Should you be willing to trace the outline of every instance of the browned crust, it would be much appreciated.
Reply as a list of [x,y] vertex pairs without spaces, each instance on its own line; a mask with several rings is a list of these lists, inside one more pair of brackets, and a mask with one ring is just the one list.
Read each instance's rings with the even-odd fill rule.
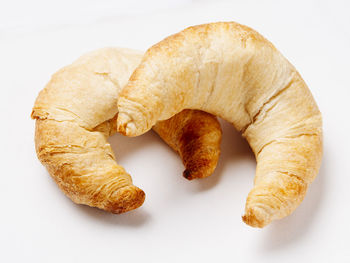
[[198,178],[204,178],[210,176],[214,171],[217,164],[220,153],[220,146],[222,134],[220,125],[216,117],[210,114],[196,110],[184,110],[168,120],[159,122],[153,128],[165,142],[166,142],[176,151],[177,151],[182,159],[185,169],[183,175],[186,179],[190,180]]
[[131,184],[131,178],[122,167],[116,164],[112,150],[109,144],[106,144],[105,137],[100,132],[88,131],[74,123],[70,122],[58,122],[54,120],[36,120],[36,127],[35,138],[37,155],[42,164],[46,167],[52,177],[63,192],[75,202],[80,204],[84,204],[102,209],[114,213],[122,213],[136,208],[142,205],[145,198],[145,194],[142,190]]

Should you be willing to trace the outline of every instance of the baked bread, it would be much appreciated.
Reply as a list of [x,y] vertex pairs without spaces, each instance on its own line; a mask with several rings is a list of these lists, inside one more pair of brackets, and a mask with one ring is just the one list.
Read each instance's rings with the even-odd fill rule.
[[264,227],[273,220],[282,218],[290,214],[300,203],[304,197],[309,184],[313,181],[320,167],[322,152],[322,120],[320,112],[308,88],[298,72],[269,41],[251,28],[232,22],[220,22],[191,27],[167,38],[150,48],[145,54],[141,62],[132,75],[128,83],[121,93],[118,102],[118,130],[127,136],[137,136],[147,131],[158,121],[167,119],[184,109],[198,109],[219,116],[233,124],[248,141],[256,156],[257,166],[254,186],[248,196],[243,220],[249,225],[256,227]]
[[[47,169],[64,193],[76,203],[100,208],[115,213],[121,213],[137,208],[144,202],[145,196],[144,192],[132,184],[131,176],[121,167],[117,164],[112,150],[107,138],[116,132],[117,102],[119,92],[126,83],[132,72],[141,61],[143,53],[126,49],[106,48],[86,54],[73,63],[55,73],[49,83],[40,93],[36,101],[31,115],[36,121],[35,141],[38,158]],[[190,179],[204,177],[210,175],[215,168],[220,151],[221,129],[217,119],[213,116],[205,112],[186,110],[170,119],[156,124],[156,131],[173,149],[180,153],[186,168],[185,176]]]

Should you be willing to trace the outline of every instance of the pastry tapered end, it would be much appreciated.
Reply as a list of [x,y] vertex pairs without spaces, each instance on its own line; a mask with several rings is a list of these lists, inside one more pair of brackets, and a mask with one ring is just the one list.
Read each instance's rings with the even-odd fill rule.
[[[196,179],[205,178],[211,175],[214,171],[217,165],[220,153],[221,129],[216,130],[212,126],[213,130],[212,133],[215,133],[215,136],[208,134],[194,140],[190,143],[185,143],[181,148],[181,155],[186,169],[183,173],[184,177],[189,180]],[[207,140],[209,136],[214,137],[211,141]]]
[[205,178],[211,175],[214,171],[216,167],[218,160],[220,152],[219,148],[218,150],[207,159],[195,159],[197,158],[190,159],[184,162],[186,167],[185,172],[184,170],[183,175],[186,179],[191,180],[196,179]]
[[246,211],[245,215],[242,216],[242,220],[248,225],[253,227],[262,228],[271,222],[271,218],[269,214],[263,209],[258,207],[250,207],[252,208],[247,208]]
[[189,180],[191,180],[196,178],[200,178],[204,177],[200,174],[199,176],[198,173],[198,172],[188,169],[186,169],[185,171],[184,169],[183,176],[183,177]]
[[167,120],[158,122],[153,128],[164,141],[180,154],[182,160],[185,167],[183,174],[184,177],[189,180],[208,177],[214,172],[220,155],[220,146],[222,134],[220,124],[215,116],[202,111],[186,109],[182,111],[171,118]]
[[136,128],[135,125],[129,115],[128,115],[124,113],[120,113],[118,114],[117,125],[117,131],[126,136],[133,136],[135,132]]
[[145,195],[144,191],[133,185],[129,185],[129,186],[124,187],[114,192],[111,196],[110,200],[104,209],[110,212],[117,214],[123,213],[137,208],[141,206],[143,203],[145,199]]
[[146,107],[140,103],[136,102],[131,99],[122,96],[124,90],[123,90],[118,100],[118,105],[117,103],[119,114],[118,112],[117,126],[117,130],[124,135],[131,137],[138,136],[146,132],[151,129],[154,124],[156,123],[156,119],[153,117],[154,113],[148,111]]

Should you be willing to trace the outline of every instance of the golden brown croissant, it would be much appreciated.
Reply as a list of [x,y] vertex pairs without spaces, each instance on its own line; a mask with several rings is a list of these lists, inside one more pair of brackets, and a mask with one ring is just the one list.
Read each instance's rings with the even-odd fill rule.
[[263,227],[273,220],[283,218],[292,212],[303,199],[308,186],[318,173],[322,154],[322,118],[317,106],[304,81],[296,70],[271,43],[255,31],[245,26],[232,22],[223,22],[194,26],[167,38],[150,48],[146,53],[141,63],[133,73],[126,87],[122,90],[118,103],[119,114],[118,119],[118,130],[129,136],[137,136],[150,129],[157,121],[167,119],[183,109],[199,109],[221,117],[230,122],[246,137],[256,157],[257,167],[254,188],[248,195],[243,221],[254,227]]
[[[76,203],[97,207],[115,213],[121,213],[137,208],[143,203],[145,196],[144,192],[132,184],[131,178],[122,167],[117,164],[112,150],[106,138],[116,132],[117,102],[119,92],[126,83],[132,72],[141,61],[142,53],[127,49],[107,48],[92,52],[83,56],[73,63],[54,74],[50,82],[40,93],[35,103],[31,117],[37,119],[35,138],[37,155],[64,193]],[[156,124],[156,130],[163,139],[181,155],[189,178],[208,176],[215,168],[220,150],[221,130],[216,117],[201,111],[184,111],[170,119]],[[181,131],[180,127],[191,127],[196,127],[196,131],[186,133]]]

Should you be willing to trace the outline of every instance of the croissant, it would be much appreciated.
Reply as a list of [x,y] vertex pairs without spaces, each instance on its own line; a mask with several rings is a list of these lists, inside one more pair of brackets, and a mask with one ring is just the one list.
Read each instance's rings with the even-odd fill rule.
[[202,110],[221,117],[234,125],[248,141],[255,155],[257,162],[256,174],[253,187],[248,196],[243,221],[252,227],[264,227],[272,221],[287,216],[298,206],[305,196],[308,185],[312,182],[319,170],[322,154],[322,120],[320,112],[308,88],[298,72],[269,41],[251,28],[232,22],[220,22],[191,27],[167,38],[150,48],[145,54],[141,62],[132,75],[128,83],[121,93],[118,102],[119,115],[116,126],[120,132],[129,136],[137,136],[151,128],[157,121],[167,119],[184,109],[195,109]]
[[[109,136],[116,132],[117,102],[119,92],[126,83],[132,72],[140,62],[143,53],[126,49],[106,48],[86,54],[73,63],[55,73],[50,81],[37,98],[31,115],[36,121],[35,141],[37,156],[64,193],[76,203],[89,205],[115,213],[121,213],[137,208],[144,202],[145,194],[142,190],[133,185],[131,177],[122,167],[117,164],[111,147],[107,140]],[[217,119],[208,113],[192,110],[185,110],[168,120],[157,123],[155,129],[162,138],[176,151],[180,153],[186,168],[184,175],[189,179],[205,177],[211,174],[216,166],[220,151],[221,129]]]

